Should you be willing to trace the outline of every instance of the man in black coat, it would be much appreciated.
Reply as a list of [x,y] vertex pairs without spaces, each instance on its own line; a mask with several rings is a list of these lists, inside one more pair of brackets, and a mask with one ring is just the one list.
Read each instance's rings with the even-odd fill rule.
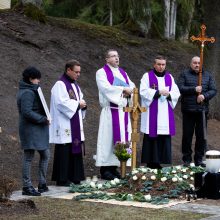
[[215,96],[217,91],[216,89],[215,82],[210,72],[202,70],[202,85],[198,86],[199,69],[200,61],[200,57],[194,56],[191,61],[190,68],[182,72],[178,80],[178,85],[181,95],[182,124],[183,131],[182,142],[182,159],[185,166],[189,166],[192,161],[192,151],[191,147],[192,143],[192,139],[195,129],[195,134],[196,136],[194,160],[196,166],[206,166],[202,161],[207,146],[206,138],[207,120],[207,116],[209,109],[209,101]]

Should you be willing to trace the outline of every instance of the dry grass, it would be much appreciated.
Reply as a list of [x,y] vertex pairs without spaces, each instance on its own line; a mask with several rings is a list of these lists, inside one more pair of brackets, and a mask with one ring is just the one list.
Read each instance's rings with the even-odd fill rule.
[[193,219],[194,220],[204,218],[209,215],[188,212],[178,211],[171,211],[164,209],[149,209],[145,208],[129,207],[116,205],[104,204],[88,202],[81,202],[70,200],[56,199],[52,199],[46,198],[40,197],[42,198],[34,198],[33,201],[35,202],[38,212],[32,213],[21,214],[17,213],[12,213],[8,216],[1,215],[0,219],[5,219],[9,220],[13,219],[22,220],[48,219],[46,220],[59,219],[63,220],[68,219],[88,219],[105,220],[124,219],[129,218],[129,220],[136,220],[134,219],[143,220],[149,219],[154,220],[163,220],[167,219],[172,220],[172,219],[185,220],[185,219],[189,220]]

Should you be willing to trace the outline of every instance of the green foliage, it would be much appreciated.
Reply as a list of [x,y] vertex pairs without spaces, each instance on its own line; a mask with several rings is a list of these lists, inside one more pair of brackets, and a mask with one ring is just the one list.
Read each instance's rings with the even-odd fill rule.
[[44,23],[46,23],[47,19],[46,16],[43,11],[34,5],[30,3],[26,4],[24,6],[24,14],[28,17],[32,18],[34,20]]
[[126,33],[118,29],[118,28],[106,26],[96,25],[91,24],[83,22],[78,20],[63,18],[51,18],[53,17],[49,18],[48,19],[51,24],[59,25],[63,27],[73,29],[73,30],[77,29],[84,32],[88,37],[96,39],[97,38],[107,39],[112,42],[113,42],[118,46],[125,45],[123,44],[134,45],[139,45],[142,43],[141,40],[131,39],[129,37]]
[[11,0],[11,8],[12,8],[19,3],[19,0]]
[[194,16],[191,23],[190,31],[190,35],[195,35],[195,36],[199,34],[201,30],[200,27],[203,22],[204,14],[204,6],[202,2],[203,1],[196,1],[195,8]]
[[125,143],[117,142],[115,146],[114,154],[115,154],[119,161],[127,161],[130,157],[131,159],[131,154],[132,152],[130,146],[130,144],[129,143]]
[[78,1],[72,0],[66,0],[59,2],[61,3],[55,4],[51,4],[48,0],[46,1],[45,1],[43,6],[46,14],[50,16],[61,17],[75,18],[77,16],[80,9],[80,4]]
[[155,1],[151,1],[151,5],[152,19],[151,36],[153,37],[157,37],[162,38],[164,29],[164,13],[163,4],[162,0],[153,0]]
[[96,1],[96,2],[89,4],[91,5],[86,6],[80,10],[80,12],[78,16],[78,20],[79,18],[80,20],[95,24],[98,24],[105,25],[109,23],[109,7],[107,3],[106,2],[108,1]]

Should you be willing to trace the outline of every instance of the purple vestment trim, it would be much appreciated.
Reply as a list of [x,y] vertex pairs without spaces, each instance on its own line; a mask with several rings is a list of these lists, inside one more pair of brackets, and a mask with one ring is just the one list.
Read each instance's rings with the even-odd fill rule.
[[[158,109],[158,99],[154,99],[151,104],[150,106],[149,119],[149,136],[152,137],[157,137],[157,127]],[[169,126],[169,133],[171,136],[175,135],[175,123],[173,110],[168,100],[168,108]],[[153,70],[152,70],[148,72],[149,78],[149,80],[150,88],[154,88],[154,89],[158,90],[158,81],[156,76]],[[166,72],[165,75],[165,86],[169,86],[169,91],[171,90],[172,84],[171,74],[168,72]]]
[[[72,145],[72,153],[74,154],[78,154],[82,152],[81,143],[81,137],[80,126],[79,115],[79,111],[77,110],[76,112],[70,120],[71,129]],[[74,99],[77,100],[76,95],[70,81],[69,81],[65,75],[66,74],[63,74],[60,79],[65,85],[66,87],[66,89],[69,95],[70,99]],[[76,82],[74,83],[77,90],[78,96],[79,98],[80,96],[79,88]]]
[[[118,105],[114,104],[115,103],[110,103],[112,117],[113,138],[114,144],[118,141],[121,141],[120,128],[120,123],[119,116]],[[111,85],[112,85],[114,80],[114,76],[109,66],[107,64],[102,68],[105,70],[107,77],[108,80]],[[127,143],[128,139],[128,112],[125,112],[124,116],[125,132],[125,140]],[[128,85],[129,85],[129,83],[127,75],[123,69],[119,68],[119,70]]]

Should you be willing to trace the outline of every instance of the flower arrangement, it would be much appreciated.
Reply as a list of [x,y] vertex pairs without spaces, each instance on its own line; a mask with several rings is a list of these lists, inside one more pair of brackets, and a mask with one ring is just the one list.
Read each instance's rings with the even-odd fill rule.
[[[192,198],[196,199],[195,189],[194,184],[194,177],[195,173],[205,172],[203,167],[197,167],[193,164],[191,164],[190,167],[176,166],[169,167],[165,167],[160,170],[144,167],[136,169],[127,175],[125,179],[121,180],[116,179],[111,181],[107,181],[104,183],[93,183],[87,186],[87,189],[85,190],[86,186],[82,187],[81,191],[75,187],[79,186],[72,184],[72,192],[91,192],[91,194],[83,194],[76,197],[77,200],[88,198],[93,199],[105,199],[103,200],[113,199],[123,201],[134,201],[147,202],[159,205],[168,203],[170,199],[185,199],[189,200]],[[97,189],[99,191],[108,191],[106,192],[100,192],[96,193]]]
[[127,161],[130,157],[131,159],[132,150],[130,146],[130,143],[129,142],[125,143],[121,142],[116,142],[115,147],[114,153],[120,162],[121,161]]

